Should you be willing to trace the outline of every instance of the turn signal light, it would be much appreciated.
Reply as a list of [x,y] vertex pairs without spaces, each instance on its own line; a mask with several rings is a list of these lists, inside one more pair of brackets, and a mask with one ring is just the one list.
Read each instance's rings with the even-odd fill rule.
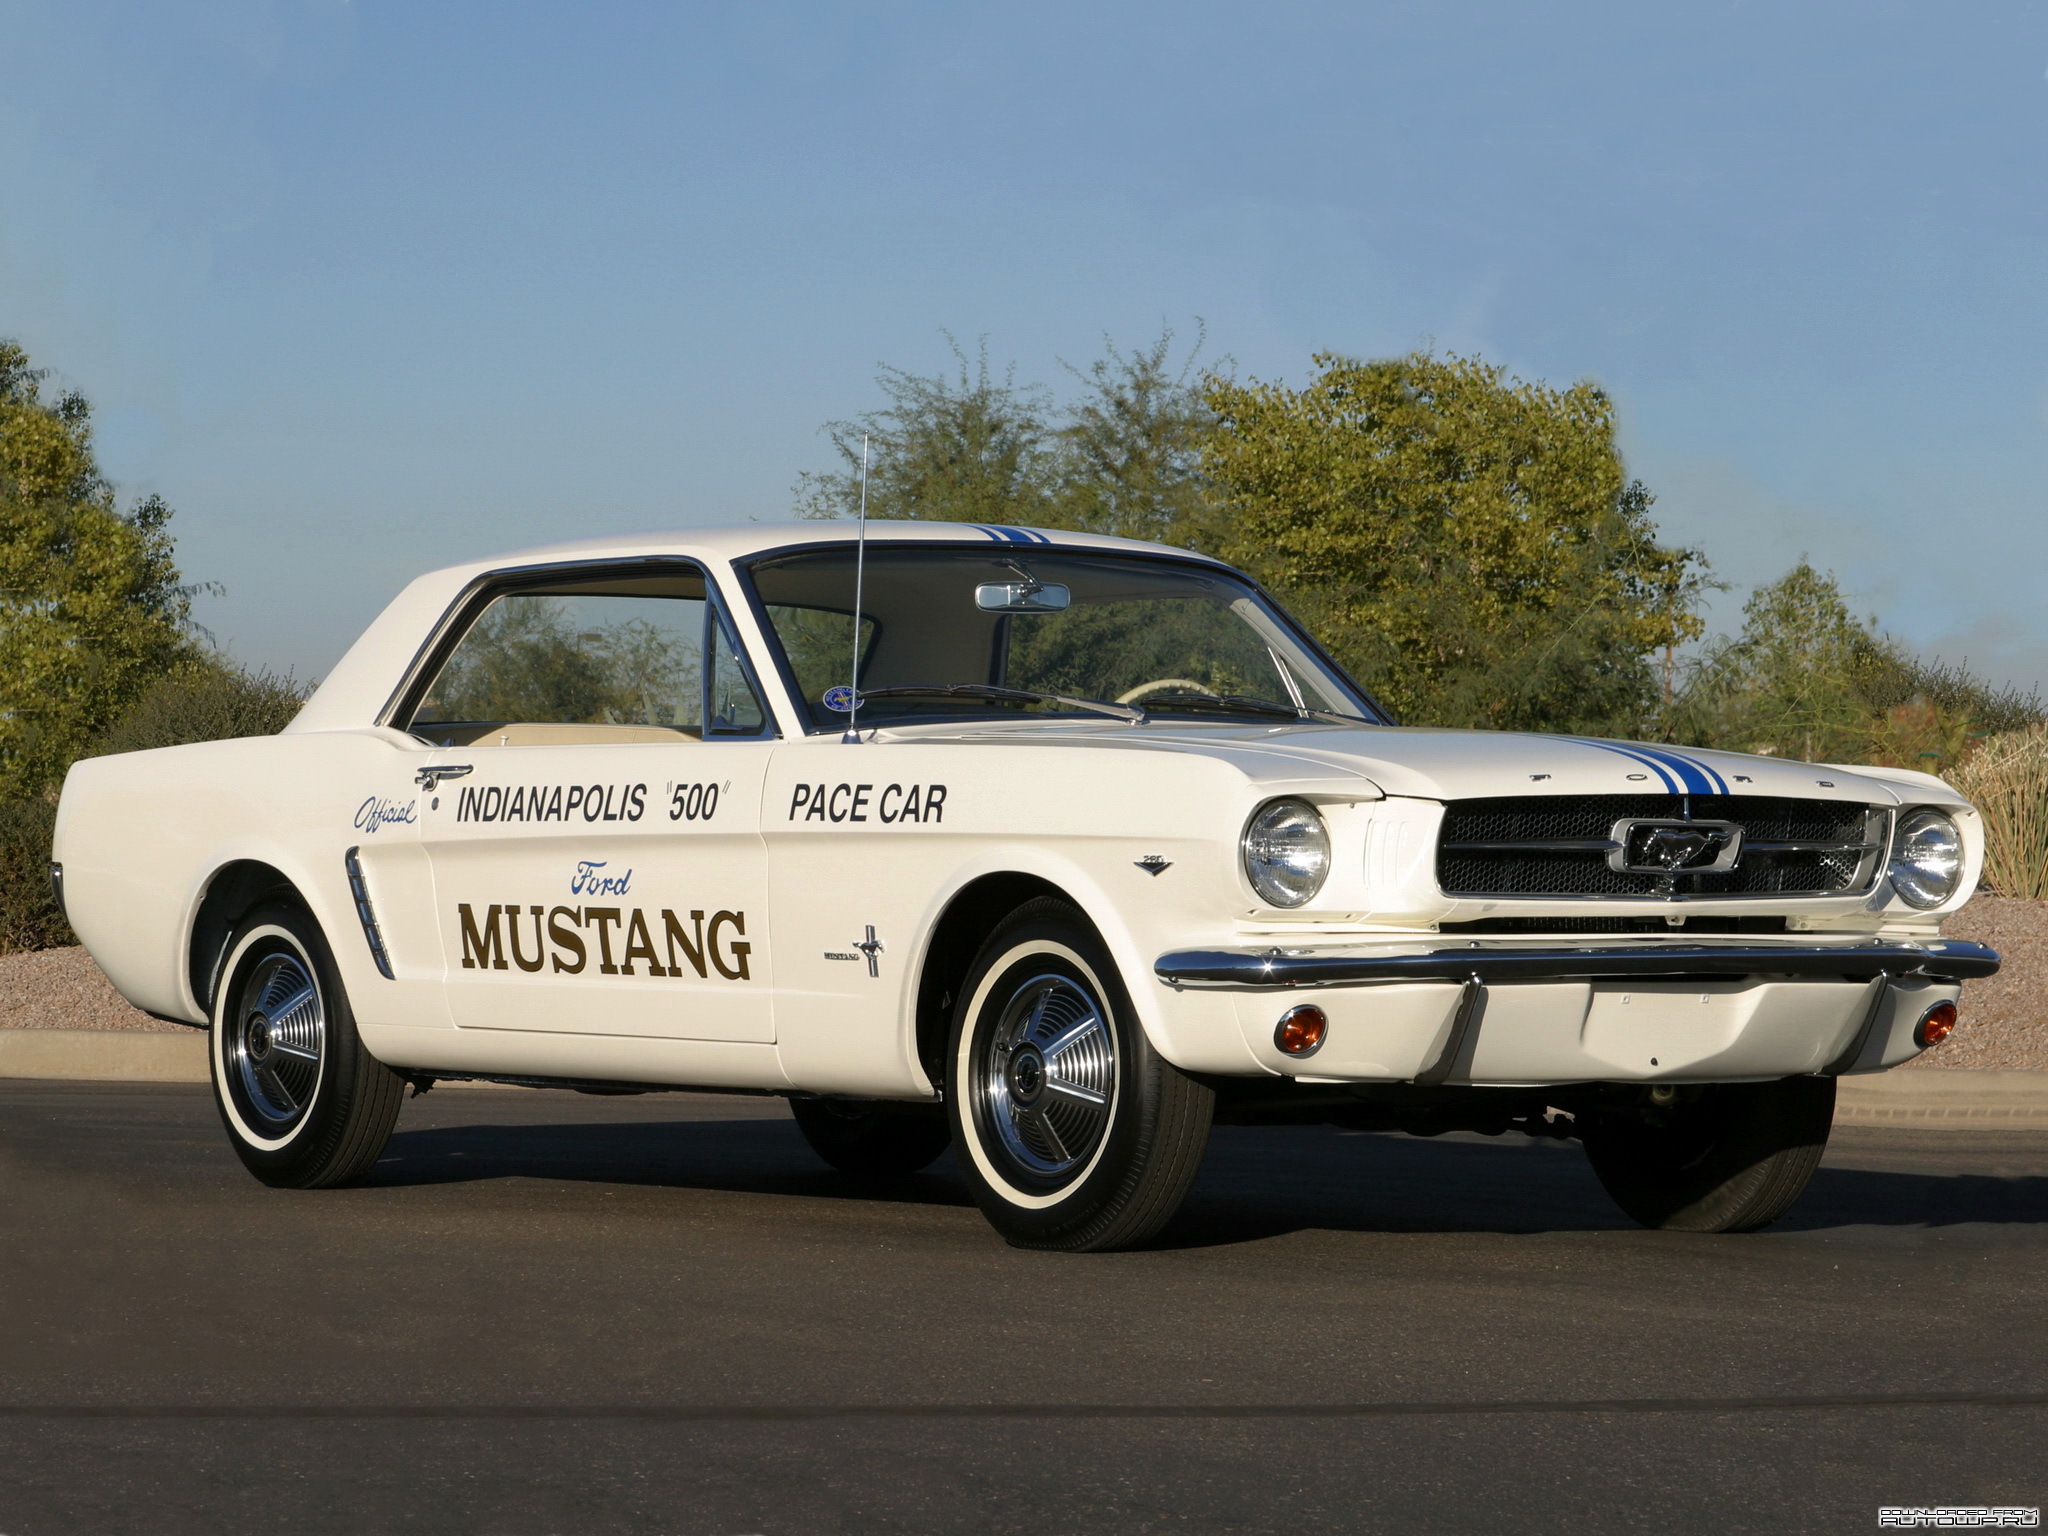
[[1943,1001],[1930,1008],[1918,1023],[1914,1032],[1915,1043],[1923,1050],[1946,1039],[1955,1029],[1958,1019],[1958,1007],[1953,1001]]
[[1279,1020],[1274,1033],[1275,1046],[1281,1051],[1292,1056],[1303,1057],[1313,1054],[1324,1042],[1328,1022],[1322,1009],[1313,1005],[1301,1005],[1288,1010]]

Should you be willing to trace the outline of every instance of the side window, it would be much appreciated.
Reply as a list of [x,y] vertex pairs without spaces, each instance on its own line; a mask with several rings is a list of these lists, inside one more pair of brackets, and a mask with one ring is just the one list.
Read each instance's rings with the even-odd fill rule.
[[766,723],[762,706],[747,677],[736,646],[721,617],[713,613],[709,626],[712,649],[709,691],[709,734],[753,736],[761,733]]
[[406,728],[441,745],[525,745],[551,742],[701,739],[709,735],[757,735],[765,729],[767,718],[699,575],[680,574],[564,584],[502,593],[476,615],[423,694]]

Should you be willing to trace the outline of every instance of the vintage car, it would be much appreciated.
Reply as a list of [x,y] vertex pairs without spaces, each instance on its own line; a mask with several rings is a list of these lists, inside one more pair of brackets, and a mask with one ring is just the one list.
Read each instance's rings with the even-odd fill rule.
[[1929,775],[1590,739],[1399,727],[1253,581],[1200,554],[1105,537],[1008,527],[896,523],[757,525],[567,543],[441,570],[415,580],[354,644],[283,734],[82,760],[65,783],[51,873],[73,927],[124,996],[159,1017],[208,1027],[220,1117],[242,1161],[268,1184],[313,1188],[362,1178],[381,1155],[406,1086],[467,1079],[612,1092],[676,1088],[783,1094],[816,1152],[856,1176],[903,1176],[953,1149],[983,1211],[1014,1244],[1076,1251],[1129,1246],[1155,1233],[1183,1200],[1214,1121],[1577,1137],[1623,1211],[1652,1227],[1744,1231],[1781,1216],[1810,1179],[1830,1130],[1837,1076],[1895,1067],[1953,1028],[1961,980],[1995,971],[1997,955],[1939,932],[1972,891],[1983,855],[1979,816]]

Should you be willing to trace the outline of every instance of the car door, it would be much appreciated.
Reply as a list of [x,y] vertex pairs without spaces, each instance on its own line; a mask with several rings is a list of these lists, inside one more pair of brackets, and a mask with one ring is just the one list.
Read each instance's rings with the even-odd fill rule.
[[508,576],[472,599],[470,615],[413,706],[410,730],[443,745],[440,780],[420,808],[420,839],[431,865],[447,995],[457,1027],[765,1043],[773,1040],[760,801],[773,730],[716,594],[700,567],[677,560]]

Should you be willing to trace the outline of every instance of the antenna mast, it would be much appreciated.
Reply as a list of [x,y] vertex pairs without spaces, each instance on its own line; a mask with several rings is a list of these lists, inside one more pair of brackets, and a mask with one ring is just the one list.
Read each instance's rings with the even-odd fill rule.
[[869,435],[864,433],[862,449],[859,512],[856,561],[856,587],[852,624],[850,684],[848,692],[848,726],[842,737],[843,744],[858,744],[857,714],[859,690],[860,629],[864,596],[864,562],[868,489]]

